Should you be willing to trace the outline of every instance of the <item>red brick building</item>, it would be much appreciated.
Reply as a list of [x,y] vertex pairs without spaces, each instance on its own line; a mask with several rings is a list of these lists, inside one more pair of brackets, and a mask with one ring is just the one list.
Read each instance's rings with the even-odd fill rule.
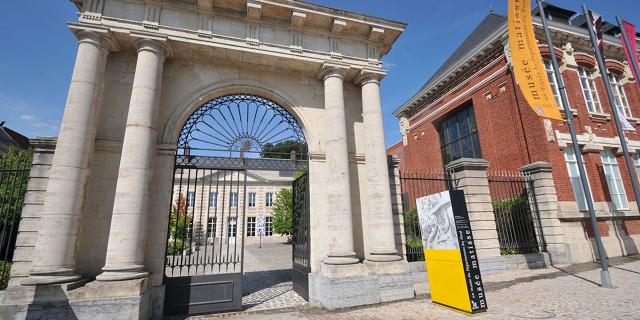
[[[517,171],[524,165],[542,161],[551,164],[558,199],[559,217],[566,217],[565,222],[580,221],[586,234],[590,235],[582,192],[578,184],[577,169],[570,147],[571,142],[566,121],[549,120],[538,117],[527,104],[514,77],[508,43],[507,18],[491,12],[477,27],[416,94],[393,112],[399,119],[403,140],[388,149],[388,153],[399,155],[405,170],[418,171],[441,169],[448,163],[459,158],[481,158],[490,161],[489,170]],[[604,235],[618,233],[623,236],[640,235],[640,221],[627,169],[622,155],[602,77],[598,70],[584,16],[573,11],[546,4],[546,10],[563,79],[567,89],[569,105],[582,150],[591,189]],[[626,62],[616,26],[605,23],[605,55],[609,74],[620,112],[636,128],[636,132],[628,132],[626,136],[636,167],[640,169],[640,89]],[[548,59],[550,50],[546,44],[537,7],[533,12],[534,28],[553,89],[561,106],[555,79]]]

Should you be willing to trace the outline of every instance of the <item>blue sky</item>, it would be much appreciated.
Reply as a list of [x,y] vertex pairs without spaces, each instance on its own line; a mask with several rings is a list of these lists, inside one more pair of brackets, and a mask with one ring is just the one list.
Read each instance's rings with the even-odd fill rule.
[[[0,121],[7,121],[6,125],[30,137],[41,136],[56,136],[61,119],[76,53],[76,40],[66,27],[66,22],[76,20],[76,8],[68,1],[37,0],[26,2],[18,0],[5,0],[0,6],[0,38],[2,42],[0,53]],[[400,139],[398,124],[391,112],[413,95],[486,15],[491,7],[498,13],[506,15],[506,0],[460,0],[456,1],[412,0],[314,0],[319,4],[406,22],[410,25],[388,55],[384,57],[384,66],[390,71],[382,85],[382,93],[386,144],[391,145]],[[618,0],[614,1],[592,0],[585,1],[569,0],[554,0],[550,3],[579,12],[583,2],[602,15],[609,21],[615,21],[615,15],[620,15],[640,26],[640,0]]]

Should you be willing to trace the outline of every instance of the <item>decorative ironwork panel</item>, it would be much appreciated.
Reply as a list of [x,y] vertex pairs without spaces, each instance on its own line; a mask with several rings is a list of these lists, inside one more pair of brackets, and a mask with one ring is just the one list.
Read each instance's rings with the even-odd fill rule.
[[10,148],[6,153],[0,156],[0,290],[5,289],[9,280],[10,270],[14,252],[20,219],[27,187],[32,160],[32,152],[29,150],[22,150]]
[[178,155],[190,156],[193,152],[203,156],[237,158],[252,158],[302,160],[307,159],[307,146],[303,131],[296,120],[287,110],[270,100],[252,95],[235,94],[221,97],[206,103],[192,114],[184,126],[178,141]]
[[544,249],[539,246],[544,242],[538,241],[536,232],[537,212],[535,198],[532,192],[530,177],[520,172],[494,172],[488,174],[490,190],[500,249],[502,255],[533,253],[541,252]]
[[293,217],[293,231],[292,235],[293,251],[293,286],[294,290],[308,301],[308,275],[311,271],[310,260],[310,215],[309,200],[308,173],[305,173],[293,181],[293,201],[292,205]]

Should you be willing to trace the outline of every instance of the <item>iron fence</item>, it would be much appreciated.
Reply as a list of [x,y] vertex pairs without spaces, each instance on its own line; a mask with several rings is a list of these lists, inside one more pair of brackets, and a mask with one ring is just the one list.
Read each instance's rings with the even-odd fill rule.
[[27,188],[31,164],[32,152],[29,150],[22,150],[11,148],[4,154],[0,155],[0,290],[5,289],[8,283],[11,265],[13,257],[21,212],[24,202],[24,198]]
[[400,173],[400,180],[402,196],[406,254],[408,262],[419,261],[424,261],[424,253],[418,216],[416,205],[416,199],[432,194],[456,188],[455,178],[450,174],[442,172],[433,171],[431,172],[416,172]]
[[489,185],[501,254],[506,255],[516,254],[535,253],[542,251],[536,234],[537,212],[537,207],[531,186],[531,180],[529,175],[519,172],[493,172],[488,173]]

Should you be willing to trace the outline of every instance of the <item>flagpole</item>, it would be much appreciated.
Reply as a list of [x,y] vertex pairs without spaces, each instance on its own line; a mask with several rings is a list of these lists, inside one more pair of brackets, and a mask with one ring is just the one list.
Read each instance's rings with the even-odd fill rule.
[[[626,51],[628,52],[631,62],[632,66],[630,66],[634,69],[636,77],[640,77],[640,70],[638,66],[638,62],[635,58],[635,57],[637,53],[633,53],[628,39],[623,24],[621,17],[617,16],[617,21],[622,34],[622,37],[626,47]],[[636,82],[640,81],[640,79],[635,79]],[[635,35],[633,35],[634,37],[635,39]],[[639,205],[639,209],[640,211],[640,207]]]
[[590,36],[600,71],[602,80],[603,80],[609,102],[611,106],[614,120],[622,148],[624,157],[630,178],[637,205],[640,211],[640,193],[638,188],[638,184],[635,178],[637,175],[634,165],[629,155],[627,144],[625,137],[623,128],[620,119],[619,110],[612,91],[609,77],[604,58],[597,41],[595,32],[591,26],[592,26],[594,22],[585,3],[583,5],[583,11],[589,23],[588,28]]
[[601,287],[612,288],[611,280],[608,269],[608,263],[596,217],[594,207],[592,196],[589,187],[586,173],[581,152],[576,135],[571,112],[563,79],[561,75],[559,67],[547,21],[542,0],[537,0],[537,4],[539,9],[547,43],[548,44],[552,63],[563,107],[572,142],[572,147],[577,164],[581,183],[590,217],[598,254],[601,266]]

